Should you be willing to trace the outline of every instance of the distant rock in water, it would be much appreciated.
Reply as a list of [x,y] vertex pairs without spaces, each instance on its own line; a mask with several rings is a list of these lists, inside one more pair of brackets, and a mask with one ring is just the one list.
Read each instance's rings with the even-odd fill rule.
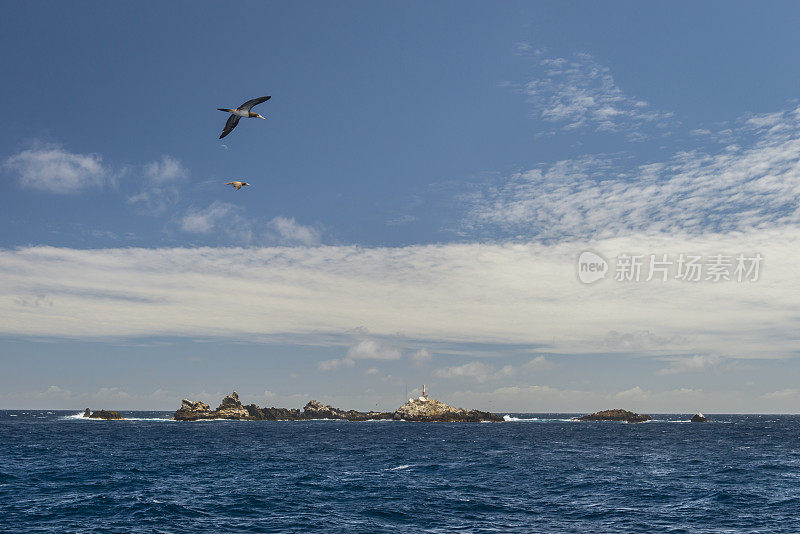
[[503,417],[493,413],[474,410],[468,411],[462,408],[455,408],[437,400],[420,397],[415,399],[413,398],[394,412],[393,419],[398,420],[425,422],[480,422],[484,421],[495,422],[504,421]]
[[83,417],[98,419],[111,420],[122,420],[124,419],[118,411],[114,411],[100,410],[92,412],[88,407],[84,412]]
[[316,400],[312,400],[304,406],[303,415],[303,419],[341,419],[351,421],[359,421],[385,419],[391,419],[393,414],[389,412],[360,412],[353,410],[344,411],[328,405],[324,405]]
[[652,419],[649,415],[643,415],[621,409],[613,409],[611,410],[606,410],[576,418],[578,421],[618,421],[632,423],[644,422]]
[[392,420],[458,422],[503,421],[502,417],[492,413],[473,410],[469,411],[459,408],[454,408],[436,400],[418,399],[411,400],[394,412],[360,412],[353,410],[343,410],[312,400],[307,403],[302,410],[270,407],[260,407],[254,404],[243,406],[239,399],[238,395],[235,391],[223,399],[218,408],[212,411],[208,405],[200,401],[182,400],[182,406],[174,413],[174,420],[189,421],[216,419],[259,420],[279,420],[300,421],[318,419],[355,421],[380,420]]
[[691,418],[691,422],[695,423],[698,422],[708,422],[708,418],[706,417],[701,413],[697,413]]

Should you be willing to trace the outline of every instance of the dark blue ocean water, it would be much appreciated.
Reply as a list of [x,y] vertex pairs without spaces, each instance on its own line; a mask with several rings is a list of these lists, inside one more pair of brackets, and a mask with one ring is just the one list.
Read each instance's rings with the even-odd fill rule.
[[687,416],[656,416],[657,421],[641,424],[567,422],[564,415],[539,415],[537,421],[476,424],[438,424],[391,422],[170,422],[168,412],[124,412],[137,420],[110,422],[70,418],[73,412],[0,411],[0,529],[4,532],[311,532],[800,532],[800,416],[714,416],[711,424],[683,423]]

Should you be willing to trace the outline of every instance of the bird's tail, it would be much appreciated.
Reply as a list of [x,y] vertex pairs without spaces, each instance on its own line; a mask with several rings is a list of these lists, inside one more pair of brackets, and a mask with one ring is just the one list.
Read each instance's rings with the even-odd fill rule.
[[219,111],[228,112],[232,112],[232,110],[231,109],[217,108]]

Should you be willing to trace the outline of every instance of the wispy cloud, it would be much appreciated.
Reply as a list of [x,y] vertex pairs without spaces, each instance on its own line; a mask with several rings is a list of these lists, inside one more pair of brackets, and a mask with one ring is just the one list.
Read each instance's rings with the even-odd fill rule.
[[670,365],[658,371],[657,375],[668,375],[685,373],[690,372],[704,372],[718,367],[724,360],[721,356],[712,354],[707,355],[696,355],[689,357],[675,358],[671,361]]
[[436,369],[432,371],[432,376],[439,378],[445,378],[449,379],[456,378],[467,378],[472,379],[478,382],[483,382],[490,379],[507,378],[514,375],[512,366],[506,366],[498,371],[491,365],[483,362],[475,361],[458,366],[452,366]]
[[493,406],[494,411],[507,410],[511,411],[591,413],[599,409],[620,408],[632,409],[641,413],[664,413],[665,406],[674,412],[695,413],[701,405],[717,412],[743,411],[746,405],[752,411],[753,405],[751,400],[742,402],[740,392],[734,390],[722,392],[710,392],[689,388],[678,388],[666,390],[650,390],[637,385],[620,391],[597,389],[592,390],[568,389],[544,385],[530,385],[526,386],[504,386],[488,391],[460,391],[451,396],[452,400],[464,405]]
[[547,370],[553,368],[554,364],[548,360],[545,356],[540,355],[532,359],[521,366],[522,371],[526,372],[535,373]]
[[180,221],[180,226],[182,230],[186,232],[203,234],[208,233],[217,228],[224,218],[228,221],[227,227],[230,227],[231,223],[230,216],[235,213],[239,208],[233,204],[220,201],[215,201],[207,207],[199,209],[195,208],[189,208]]
[[75,193],[87,189],[93,189],[115,184],[117,177],[103,161],[99,154],[87,154],[71,153],[58,144],[38,144],[31,148],[13,155],[4,162],[3,167],[17,175],[20,185],[24,187],[59,194]]
[[144,180],[141,190],[128,198],[128,202],[137,206],[146,213],[156,215],[164,213],[170,205],[176,204],[180,197],[180,187],[188,178],[190,173],[180,161],[168,155],[163,155],[159,161],[154,161],[144,166],[143,173]]
[[352,367],[355,365],[355,360],[348,358],[336,358],[334,359],[329,359],[319,362],[318,366],[318,370],[323,371],[330,371],[337,370],[341,368]]
[[402,352],[397,348],[388,346],[374,340],[368,339],[360,342],[356,345],[350,348],[347,353],[347,358],[355,360],[361,359],[384,360],[396,360],[401,358]]
[[307,246],[319,244],[321,232],[313,227],[300,224],[293,218],[278,216],[265,223],[257,218],[248,217],[244,208],[227,202],[215,201],[205,208],[189,207],[180,219],[180,228],[185,232],[199,234],[217,233],[233,243],[246,245],[257,244],[270,244]]
[[[330,371],[342,368],[354,367],[357,360],[377,360],[388,361],[397,360],[402,357],[402,351],[395,347],[387,345],[379,341],[372,339],[364,339],[349,348],[345,357],[325,360],[318,364],[319,371]],[[371,368],[366,374],[373,374]]]
[[[687,343],[669,346],[670,356],[689,357],[699,354],[718,354],[725,357],[784,357],[798,353],[792,332],[796,331],[800,297],[794,288],[800,229],[787,228],[727,234],[684,235],[635,235],[591,241],[591,247],[607,257],[623,252],[761,253],[765,259],[761,279],[755,283],[624,283],[607,280],[588,287],[577,282],[574,258],[589,245],[585,241],[515,244],[458,244],[381,248],[338,246],[247,248],[129,248],[88,250],[42,247],[0,250],[0,334],[92,338],[160,335],[230,337],[304,336],[307,341],[324,335],[357,336],[348,357],[379,356],[385,360],[420,349],[427,341],[501,343],[514,343],[560,353],[608,353],[608,332],[657,332],[660,338],[686,337]],[[387,341],[380,348],[363,340],[391,340],[401,331],[415,346]],[[354,332],[353,325],[363,325],[370,330]],[[111,295],[108,288],[124,288]],[[663,360],[664,352],[652,354]]]
[[642,331],[630,332],[622,333],[615,330],[608,333],[604,343],[609,349],[626,352],[638,351],[661,350],[666,348],[684,346],[689,342],[684,336],[674,336],[667,338],[646,330]]
[[[674,121],[672,113],[658,111],[645,101],[626,94],[616,83],[609,68],[600,64],[590,54],[580,53],[568,58],[558,57],[541,58],[538,50],[533,56],[536,60],[535,78],[524,84],[521,89],[533,105],[538,116],[544,120],[558,125],[563,130],[575,130],[585,128],[600,132],[623,132],[630,140],[640,140],[646,137],[642,126],[664,127]],[[530,45],[518,48],[520,52],[530,51]]]
[[730,232],[800,223],[800,109],[767,116],[752,116],[735,130],[742,144],[724,146],[716,154],[699,151],[679,152],[667,161],[630,166],[630,158],[623,156],[589,156],[563,161],[514,174],[501,182],[489,184],[472,197],[465,227],[471,232],[486,230],[504,235],[559,239],[581,236],[608,237],[643,232]]
[[417,366],[421,366],[427,363],[432,360],[433,356],[427,349],[421,349],[416,351],[409,355],[409,358],[413,365]]
[[512,378],[521,374],[537,373],[552,368],[554,365],[544,356],[540,355],[519,366],[505,365],[498,370],[492,365],[484,362],[476,361],[457,366],[452,366],[435,369],[432,373],[433,376],[440,378],[470,378],[482,383],[488,380],[499,380]]
[[618,400],[640,400],[647,399],[651,397],[651,393],[642,389],[640,386],[635,386],[633,388],[619,392],[614,395],[614,398]]
[[301,245],[311,245],[318,244],[320,240],[320,234],[319,230],[311,226],[299,224],[293,217],[278,216],[270,220],[267,225],[273,234],[274,241],[280,244]]
[[785,389],[777,390],[763,395],[762,398],[766,399],[775,400],[783,400],[800,398],[800,390],[793,388],[787,388]]
[[493,376],[495,372],[494,366],[481,362],[470,362],[463,365],[456,365],[448,367],[442,367],[438,369],[434,369],[431,374],[437,378],[470,378],[479,382],[484,382]]

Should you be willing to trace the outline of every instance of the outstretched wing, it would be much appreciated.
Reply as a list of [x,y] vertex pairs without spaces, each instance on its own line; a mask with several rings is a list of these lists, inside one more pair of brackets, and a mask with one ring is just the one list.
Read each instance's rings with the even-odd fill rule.
[[244,111],[249,111],[253,107],[270,99],[272,96],[265,96],[250,100],[241,105],[238,109]]
[[239,121],[240,117],[236,115],[231,114],[227,121],[223,131],[219,138],[221,139],[228,135],[237,125]]

